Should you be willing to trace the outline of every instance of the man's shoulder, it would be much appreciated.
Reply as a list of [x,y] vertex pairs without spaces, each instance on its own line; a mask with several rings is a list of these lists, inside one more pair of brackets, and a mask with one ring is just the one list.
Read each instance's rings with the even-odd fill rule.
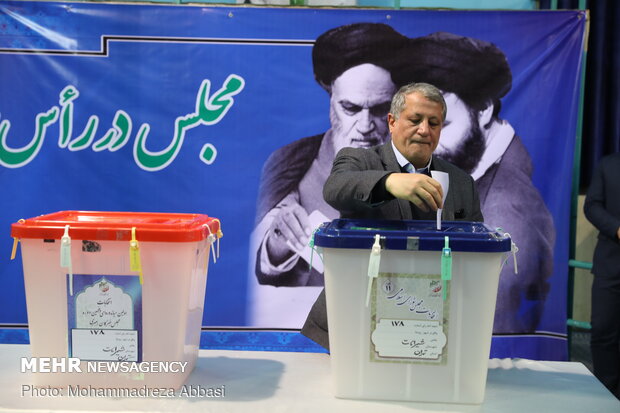
[[300,154],[299,151],[304,151],[303,155],[305,157],[309,156],[308,151],[314,151],[318,152],[320,146],[322,141],[325,133],[317,135],[301,138],[294,141],[275,150],[270,156],[270,158],[287,156],[291,154]]
[[294,189],[310,167],[319,150],[324,134],[321,134],[297,140],[275,150],[268,158],[263,165],[260,182],[256,221],[259,222],[264,216],[271,209]]

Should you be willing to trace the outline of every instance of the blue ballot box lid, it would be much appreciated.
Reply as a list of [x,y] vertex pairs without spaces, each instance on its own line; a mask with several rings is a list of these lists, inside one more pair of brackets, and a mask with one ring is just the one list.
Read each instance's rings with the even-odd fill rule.
[[382,237],[380,241],[382,249],[397,250],[441,251],[445,244],[445,236],[449,237],[449,246],[453,251],[474,252],[507,252],[511,250],[511,241],[510,236],[498,230],[492,229],[483,223],[479,222],[455,221],[443,221],[440,230],[436,230],[436,221],[410,220],[374,220],[352,219],[336,219],[331,222],[323,223],[314,234],[314,245],[327,248],[371,249],[377,233]]

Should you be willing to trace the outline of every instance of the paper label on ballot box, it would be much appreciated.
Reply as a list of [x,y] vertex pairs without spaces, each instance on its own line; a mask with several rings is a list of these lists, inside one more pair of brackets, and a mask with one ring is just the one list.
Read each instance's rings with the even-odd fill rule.
[[72,354],[81,360],[98,361],[129,361],[138,362],[138,342],[136,330],[86,329],[72,329]]
[[91,361],[142,361],[142,306],[141,299],[142,291],[138,276],[76,274],[67,276],[67,290],[69,341],[69,356]]
[[371,361],[380,362],[399,362],[433,364],[444,364],[448,361],[446,348],[449,313],[449,288],[447,298],[443,299],[443,287],[440,274],[410,274],[380,273],[375,282],[373,289],[373,303],[371,317]]

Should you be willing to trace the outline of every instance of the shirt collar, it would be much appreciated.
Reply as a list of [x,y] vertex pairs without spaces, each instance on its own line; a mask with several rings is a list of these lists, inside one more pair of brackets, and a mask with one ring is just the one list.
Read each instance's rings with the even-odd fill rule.
[[[399,164],[401,168],[403,168],[408,164],[410,163],[400,152],[396,147],[394,144],[393,140],[390,140],[391,145],[394,153]],[[432,156],[431,156],[428,163],[424,168],[416,169],[416,173],[422,173],[426,171],[424,170],[430,171],[430,167],[432,159]]]
[[477,180],[486,173],[489,168],[500,161],[515,136],[515,132],[512,126],[505,120],[501,120],[501,121],[493,123],[487,134],[486,148],[481,158],[475,168],[471,173],[472,179]]

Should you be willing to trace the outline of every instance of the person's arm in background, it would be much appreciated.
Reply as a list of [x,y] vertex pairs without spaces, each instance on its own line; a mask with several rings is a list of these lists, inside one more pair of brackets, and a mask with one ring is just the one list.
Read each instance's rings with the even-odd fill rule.
[[270,262],[275,265],[279,265],[296,255],[298,256],[295,251],[301,250],[308,242],[312,232],[309,225],[308,215],[304,208],[299,204],[297,192],[289,194],[269,213],[274,217],[268,229],[265,245]]
[[[300,260],[300,256],[295,250],[300,251],[308,242],[311,234],[307,231],[307,213],[299,204],[295,192],[288,195],[270,211],[266,214],[256,227],[252,234],[251,249],[255,263],[255,273],[260,284],[279,286],[297,286],[316,285],[321,275],[314,269],[310,269],[308,264],[304,260]],[[296,229],[291,229],[292,225]]]
[[302,286],[322,283],[321,275],[314,269],[310,271],[307,265],[294,250],[308,244],[309,238],[305,230],[308,225],[308,213],[300,204],[298,190],[299,182],[307,171],[317,154],[322,141],[323,134],[295,141],[274,151],[265,162],[261,175],[257,205],[257,217],[250,244],[250,259],[259,283],[277,286]]
[[610,239],[617,241],[620,239],[620,217],[616,216],[609,212],[607,205],[608,200],[606,198],[610,190],[608,186],[613,184],[614,180],[619,180],[618,176],[612,176],[612,170],[614,165],[610,164],[617,158],[608,158],[601,161],[594,171],[584,205],[584,213],[588,220],[604,235]]

